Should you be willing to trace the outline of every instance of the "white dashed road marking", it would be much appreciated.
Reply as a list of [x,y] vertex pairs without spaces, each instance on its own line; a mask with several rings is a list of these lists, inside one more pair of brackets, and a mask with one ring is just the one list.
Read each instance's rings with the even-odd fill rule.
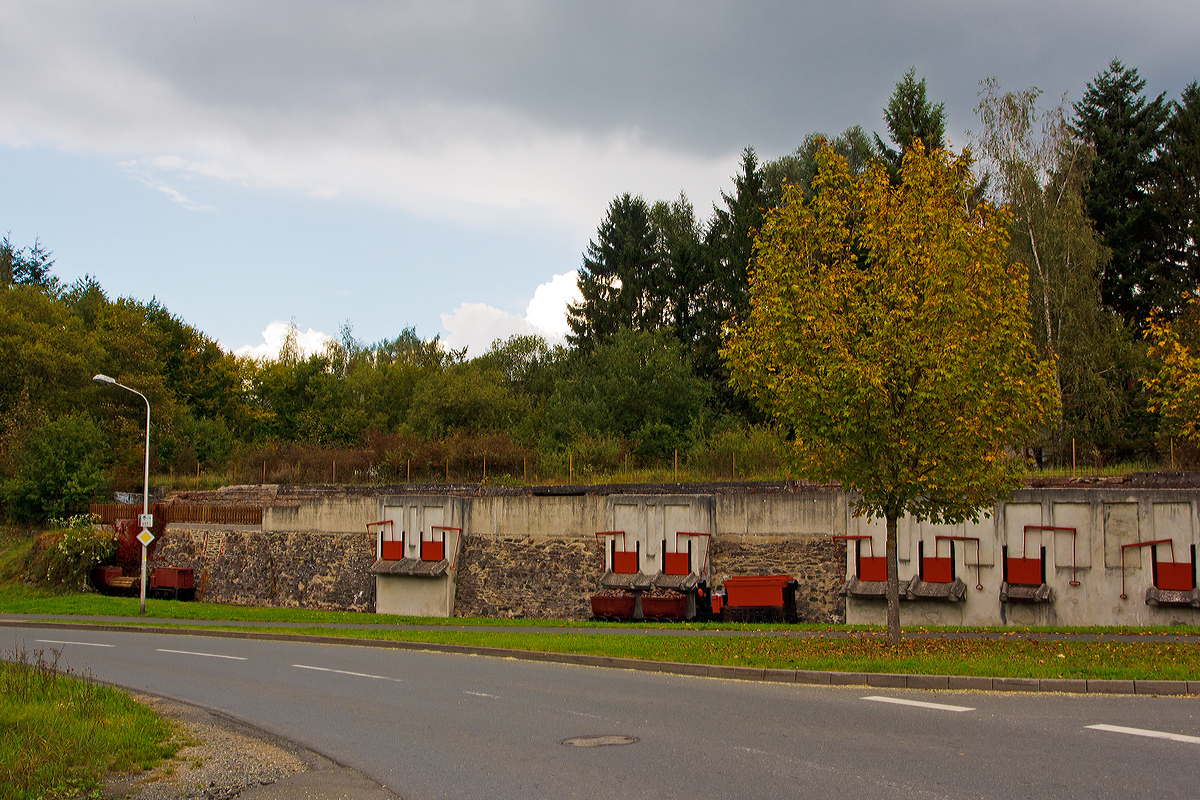
[[218,658],[232,660],[247,660],[246,658],[226,655],[189,651],[183,651],[167,649],[156,649],[157,652],[190,655],[204,657]]
[[480,697],[497,698],[497,696],[489,694],[469,691],[464,691],[463,693],[471,695]]
[[1090,729],[1154,738],[1196,744],[1200,744],[1200,737],[1135,728],[1102,724],[1086,726]]
[[944,704],[924,702],[891,697],[877,696],[869,696],[860,698],[864,700],[936,710],[956,712],[963,712],[976,710],[975,708]]
[[117,645],[108,644],[85,642],[66,641],[54,640],[46,640],[38,639],[37,642],[42,643],[46,643],[68,645],[75,645],[99,647],[113,648]]
[[334,673],[380,680],[384,680],[398,682],[403,682],[403,679],[396,678],[336,669],[305,665],[293,664],[292,667],[297,668],[318,671]]

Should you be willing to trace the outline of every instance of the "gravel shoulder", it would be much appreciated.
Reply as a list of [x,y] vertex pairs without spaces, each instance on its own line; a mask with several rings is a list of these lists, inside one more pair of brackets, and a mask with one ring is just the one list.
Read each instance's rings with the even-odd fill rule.
[[182,798],[217,800],[239,797],[248,800],[335,800],[346,799],[385,800],[396,796],[360,774],[296,744],[209,710],[157,696],[132,693],[132,697],[178,725],[178,737],[184,743],[173,759],[166,760],[149,772],[112,774],[106,778],[102,796],[111,800],[178,800]]

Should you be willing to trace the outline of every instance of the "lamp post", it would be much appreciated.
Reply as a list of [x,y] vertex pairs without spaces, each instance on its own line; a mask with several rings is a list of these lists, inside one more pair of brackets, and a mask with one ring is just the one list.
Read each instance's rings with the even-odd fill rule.
[[149,533],[148,528],[153,527],[153,521],[148,509],[149,451],[150,411],[150,405],[146,396],[136,390],[121,384],[111,377],[102,374],[98,374],[92,379],[96,382],[116,386],[131,392],[142,398],[146,405],[146,429],[143,504],[143,512],[139,519],[139,527],[143,530],[138,539],[142,543],[141,564],[140,597],[140,612],[143,616],[146,612],[147,552],[148,544],[153,540],[153,536]]

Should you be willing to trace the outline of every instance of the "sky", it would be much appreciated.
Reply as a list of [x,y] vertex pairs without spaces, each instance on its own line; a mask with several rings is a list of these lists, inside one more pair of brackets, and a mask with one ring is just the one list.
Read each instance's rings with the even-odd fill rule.
[[60,281],[92,274],[111,296],[151,297],[231,350],[272,357],[292,323],[309,351],[349,325],[355,337],[370,344],[410,328],[479,356],[495,338],[530,332],[561,342],[576,269],[611,200],[625,191],[656,201],[686,194],[703,220],[731,187],[743,147],[753,146],[762,160],[790,153],[813,131],[835,134],[854,124],[886,135],[881,108],[908,67],[927,80],[929,97],[946,105],[948,139],[957,148],[968,142],[980,80],[995,76],[1006,91],[1038,86],[1048,101],[1075,100],[1115,56],[1138,68],[1150,94],[1173,98],[1200,74],[1200,4],[1193,0],[909,2],[455,2],[73,2],[2,0],[0,17],[0,227],[19,248],[38,239],[53,252]]

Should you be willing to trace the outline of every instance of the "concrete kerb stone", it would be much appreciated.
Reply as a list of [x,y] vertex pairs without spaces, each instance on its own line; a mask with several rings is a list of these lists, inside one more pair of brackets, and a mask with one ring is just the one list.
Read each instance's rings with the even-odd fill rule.
[[1087,682],[1087,693],[1127,694],[1131,694],[1135,693],[1135,688],[1134,681],[1130,680],[1093,680],[1089,679]]
[[797,671],[793,670],[777,669],[764,669],[762,680],[766,682],[771,682],[794,683],[798,682]]
[[1087,693],[1087,681],[1082,679],[1040,679],[1040,691],[1047,692],[1077,693],[1080,694]]
[[757,681],[762,681],[764,672],[764,668],[756,668],[733,666],[726,666],[710,665],[707,671],[708,677]]
[[829,673],[830,678],[829,685],[867,685],[869,675],[866,673],[852,673],[833,672]]
[[820,685],[830,685],[832,673],[824,671],[795,670],[795,681],[798,683]]
[[1135,693],[1142,695],[1183,695],[1188,694],[1188,683],[1184,681],[1152,680],[1134,680]]
[[302,642],[458,654],[642,671],[760,682],[776,682],[839,686],[867,685],[880,688],[1130,694],[1153,695],[1200,695],[1200,681],[1044,679],[894,674],[772,669],[649,661],[584,654],[567,654],[465,645],[282,633],[145,626],[59,623],[36,620],[2,620],[0,627],[40,628],[187,635],[217,638]]
[[880,688],[906,688],[908,676],[903,674],[893,674],[878,673],[874,674],[867,674],[867,685]]

